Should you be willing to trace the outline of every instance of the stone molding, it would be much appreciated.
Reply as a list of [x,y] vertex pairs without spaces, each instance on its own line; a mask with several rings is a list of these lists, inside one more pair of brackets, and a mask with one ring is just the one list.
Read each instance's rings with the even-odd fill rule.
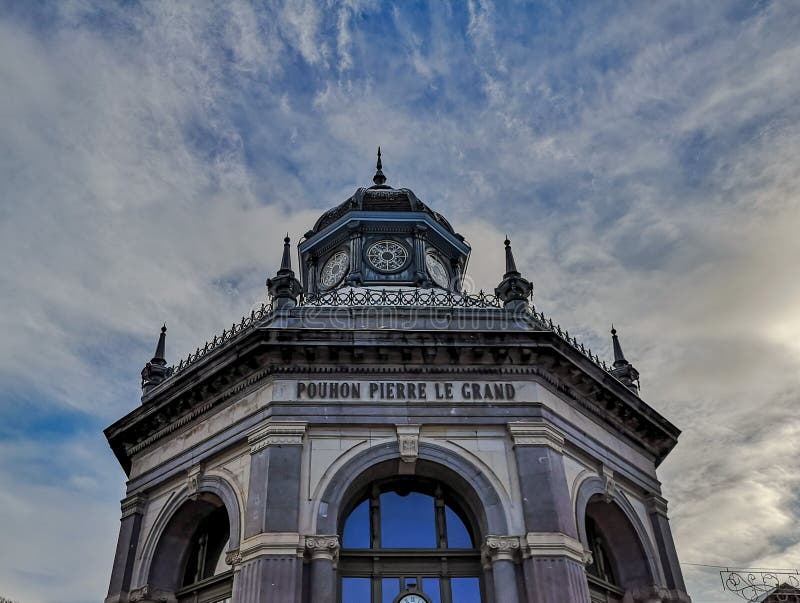
[[128,600],[132,603],[175,603],[177,600],[173,592],[145,585],[143,587],[132,590]]
[[419,437],[421,425],[417,424],[397,424],[396,428],[400,453],[402,461],[408,463],[414,463],[417,459],[419,452]]
[[340,548],[339,535],[311,535],[305,537],[305,550],[313,560],[322,559],[337,562]]
[[307,426],[307,422],[272,422],[248,436],[248,443],[250,446],[250,453],[254,454],[269,446],[282,445],[302,445]]
[[135,493],[121,500],[121,520],[133,515],[143,515],[144,513],[148,497],[145,493]]
[[653,513],[661,515],[668,519],[668,504],[666,499],[659,495],[655,494],[646,499],[647,508],[649,513],[653,514]]
[[583,565],[586,561],[585,551],[582,543],[578,540],[560,532],[528,532],[524,538],[524,555],[526,558],[531,557],[567,557]]
[[508,430],[513,440],[514,446],[545,446],[554,450],[559,453],[563,453],[563,449],[565,441],[565,437],[562,432],[547,422],[542,421],[532,422],[520,422],[507,423]]
[[242,563],[252,559],[264,556],[283,556],[302,557],[304,552],[305,544],[304,539],[298,532],[265,532],[254,536],[243,541],[239,550]]
[[492,564],[499,561],[516,561],[519,556],[521,548],[521,540],[519,536],[499,535],[488,535],[484,540],[483,546],[481,547],[483,556]]

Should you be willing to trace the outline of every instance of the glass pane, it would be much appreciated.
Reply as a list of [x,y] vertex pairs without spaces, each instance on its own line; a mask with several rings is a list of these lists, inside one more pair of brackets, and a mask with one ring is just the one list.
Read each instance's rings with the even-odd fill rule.
[[465,578],[451,578],[451,584],[452,598],[454,603],[481,603],[480,588],[479,578],[475,577],[467,577]]
[[382,493],[380,498],[381,512],[381,542],[382,548],[436,548],[437,543],[435,522],[434,501],[433,497],[416,492],[402,496],[394,492]]
[[400,582],[399,578],[382,578],[382,603],[392,603],[397,595],[400,593]]
[[422,592],[429,597],[433,603],[441,603],[441,595],[440,578],[428,578],[426,577],[422,579]]
[[369,507],[369,500],[365,500],[355,508],[346,520],[343,532],[342,545],[345,548],[370,548],[370,530]]
[[349,577],[344,577],[342,580],[342,603],[371,603],[371,578]]
[[459,516],[447,505],[445,509],[446,526],[447,532],[448,548],[474,548],[468,531],[465,525]]

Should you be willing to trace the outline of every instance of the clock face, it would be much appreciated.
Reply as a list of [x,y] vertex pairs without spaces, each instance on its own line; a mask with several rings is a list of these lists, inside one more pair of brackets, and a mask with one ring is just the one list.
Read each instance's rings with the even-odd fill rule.
[[434,283],[440,287],[447,289],[449,285],[449,275],[443,263],[432,253],[428,252],[426,255],[426,266],[429,274]]
[[349,254],[345,251],[338,251],[331,256],[326,262],[323,267],[320,276],[320,283],[325,288],[331,288],[338,284],[344,276],[349,266]]
[[408,258],[408,252],[405,246],[395,241],[389,240],[383,240],[375,243],[370,246],[367,251],[367,258],[370,264],[376,269],[382,272],[393,272],[402,268],[405,264]]
[[412,593],[413,594],[408,594],[399,599],[398,603],[428,603],[427,600],[420,596]]

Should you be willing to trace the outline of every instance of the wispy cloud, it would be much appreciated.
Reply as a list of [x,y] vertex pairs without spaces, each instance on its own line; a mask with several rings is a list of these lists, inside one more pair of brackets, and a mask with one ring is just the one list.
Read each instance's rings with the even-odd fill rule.
[[[138,404],[138,370],[151,354],[159,325],[166,319],[173,359],[202,343],[197,334],[219,332],[264,297],[263,279],[276,268],[282,233],[302,234],[321,212],[370,180],[374,149],[382,143],[389,183],[411,187],[469,238],[475,250],[469,267],[477,286],[490,290],[500,278],[502,235],[511,234],[519,266],[536,282],[536,303],[599,350],[608,349],[607,328],[616,322],[628,355],[642,371],[645,399],[685,430],[681,442],[661,470],[681,559],[688,562],[798,567],[795,438],[800,368],[800,290],[795,268],[800,246],[794,227],[800,219],[800,151],[799,10],[789,3],[643,3],[625,7],[605,3],[520,5],[476,0],[466,3],[291,2],[249,3],[58,3],[45,11],[26,4],[0,7],[0,243],[1,421],[15,428],[0,429],[0,528],[13,537],[0,540],[0,582],[7,597],[36,601],[80,602],[102,598],[113,552],[122,479],[98,430]],[[695,601],[726,601],[714,573],[686,567]],[[92,571],[62,561],[78,536]],[[33,513],[51,518],[48,528],[17,531]],[[28,574],[31,555],[41,559],[38,575]],[[20,538],[29,554],[18,555]]]

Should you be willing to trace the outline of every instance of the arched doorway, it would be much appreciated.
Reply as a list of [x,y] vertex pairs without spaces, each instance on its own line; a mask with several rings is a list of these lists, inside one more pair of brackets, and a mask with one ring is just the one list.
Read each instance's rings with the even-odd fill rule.
[[459,494],[438,480],[414,476],[385,478],[370,482],[352,497],[340,520],[341,549],[338,566],[339,578],[339,602],[344,603],[396,603],[404,599],[430,603],[481,603],[485,601],[477,523]]
[[181,505],[168,522],[160,538],[153,557],[149,581],[152,586],[174,593],[178,603],[230,603],[233,579],[233,570],[225,561],[226,553],[230,547],[230,522],[227,510],[222,500],[214,494],[203,493]]
[[614,502],[607,502],[602,495],[596,494],[589,499],[585,512],[585,529],[586,543],[592,556],[586,569],[592,603],[622,603],[626,591],[653,584],[647,555],[634,527],[622,509]]

